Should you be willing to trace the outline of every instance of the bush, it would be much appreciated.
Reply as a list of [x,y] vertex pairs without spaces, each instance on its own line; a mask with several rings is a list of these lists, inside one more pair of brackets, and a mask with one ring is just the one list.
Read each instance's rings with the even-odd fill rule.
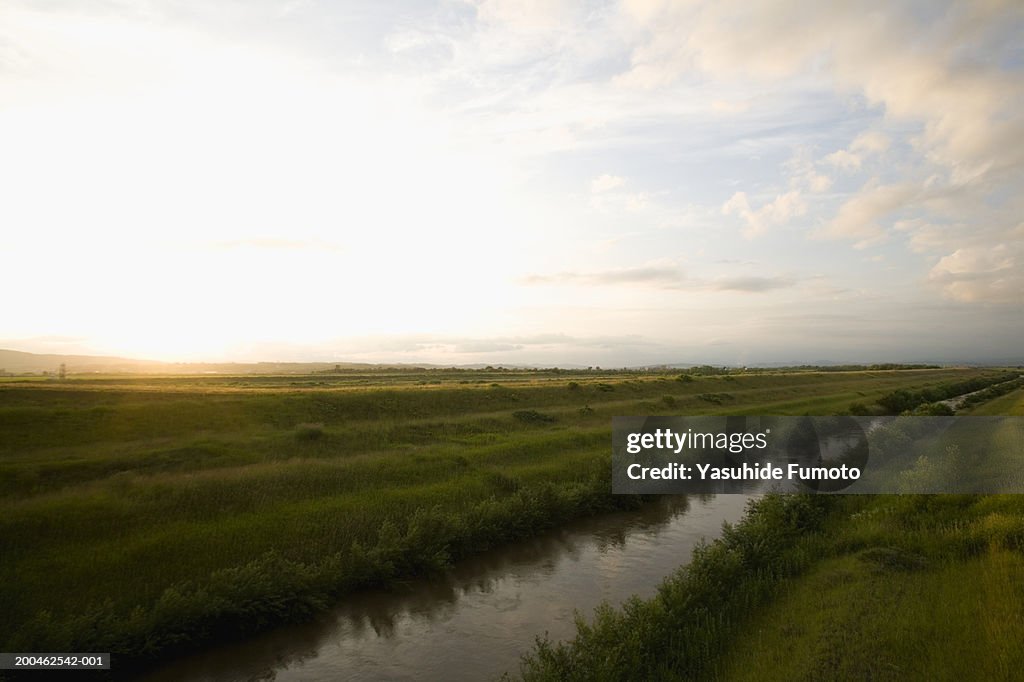
[[927,403],[916,408],[912,412],[913,415],[920,416],[953,416],[955,413],[951,407],[943,403]]
[[512,415],[515,419],[528,424],[536,424],[551,423],[556,421],[556,418],[552,416],[544,414],[535,410],[516,410]]

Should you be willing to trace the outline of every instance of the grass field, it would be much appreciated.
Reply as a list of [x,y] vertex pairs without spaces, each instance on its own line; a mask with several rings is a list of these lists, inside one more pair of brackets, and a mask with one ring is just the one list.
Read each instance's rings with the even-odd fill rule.
[[633,414],[826,414],[844,411],[852,402],[870,403],[897,389],[921,389],[992,374],[984,370],[929,370],[740,374],[680,380],[673,374],[470,371],[344,373],[299,377],[95,377],[57,381],[6,379],[0,385],[0,646],[4,651],[111,651],[146,660],[289,620],[303,620],[351,590],[440,569],[460,556],[530,534],[573,517],[638,503],[634,498],[610,496],[610,417]]
[[[524,660],[523,675],[528,680],[644,679],[791,680],[1020,679],[1024,658],[1024,495],[942,495],[767,497],[742,522],[696,554],[692,562],[666,581],[655,598],[599,611],[593,622],[581,622],[575,640],[561,644],[543,642]],[[998,471],[1018,471],[1024,464],[1024,444],[1015,428],[1001,428],[992,439],[1016,439],[999,445],[1000,457],[1015,456],[1014,463],[1001,462]],[[1018,390],[973,408],[971,414],[1018,414],[1024,395]]]
[[963,497],[959,496],[886,496],[843,515],[824,544],[825,557],[737,630],[736,644],[723,648],[712,677],[730,680],[792,680],[1017,679],[1024,665],[1024,501],[1018,496]]

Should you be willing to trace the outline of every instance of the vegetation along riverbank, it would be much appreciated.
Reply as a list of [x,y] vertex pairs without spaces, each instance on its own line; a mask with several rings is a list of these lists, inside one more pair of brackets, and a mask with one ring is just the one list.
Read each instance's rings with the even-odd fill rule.
[[[124,669],[293,620],[305,620],[356,589],[440,570],[459,557],[533,534],[564,520],[641,503],[641,499],[609,494],[610,417],[631,414],[820,414],[846,411],[853,401],[871,405],[897,390],[922,391],[976,379],[992,380],[1003,373],[982,369],[853,370],[840,372],[793,371],[645,372],[468,370],[329,372],[309,376],[71,377],[63,381],[10,377],[0,383],[0,558],[0,642],[5,651],[111,651]],[[828,516],[811,508],[816,523]]]

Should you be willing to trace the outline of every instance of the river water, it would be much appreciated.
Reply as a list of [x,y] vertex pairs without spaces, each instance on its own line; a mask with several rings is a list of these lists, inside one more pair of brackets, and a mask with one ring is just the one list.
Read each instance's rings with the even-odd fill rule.
[[701,539],[718,537],[723,522],[740,520],[748,498],[742,494],[681,498],[664,498],[639,510],[609,514],[577,521],[529,540],[504,546],[460,562],[443,577],[412,581],[396,589],[360,592],[311,623],[284,627],[250,639],[178,660],[145,678],[151,682],[221,682],[251,680],[304,681],[337,680],[486,680],[519,670],[520,655],[531,650],[535,637],[547,632],[552,639],[567,639],[575,633],[574,614],[578,611],[588,618],[603,600],[618,605],[632,595],[653,596],[661,581],[689,559],[693,548]]

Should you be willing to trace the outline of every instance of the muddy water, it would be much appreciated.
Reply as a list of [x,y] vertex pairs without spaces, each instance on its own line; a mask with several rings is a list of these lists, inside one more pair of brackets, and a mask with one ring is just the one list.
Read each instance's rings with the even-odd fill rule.
[[652,596],[662,579],[688,560],[698,540],[718,536],[723,521],[736,521],[742,516],[747,496],[721,495],[701,498],[666,498],[641,510],[613,514],[579,521],[528,541],[502,547],[462,562],[441,579],[413,581],[396,590],[359,593],[311,624],[286,627],[249,640],[181,660],[146,678],[152,682],[266,680],[484,680],[496,678],[506,671],[517,672],[521,654],[530,650],[536,635],[547,632],[555,640],[573,635],[575,610],[589,617],[604,599],[617,605],[632,595]]

